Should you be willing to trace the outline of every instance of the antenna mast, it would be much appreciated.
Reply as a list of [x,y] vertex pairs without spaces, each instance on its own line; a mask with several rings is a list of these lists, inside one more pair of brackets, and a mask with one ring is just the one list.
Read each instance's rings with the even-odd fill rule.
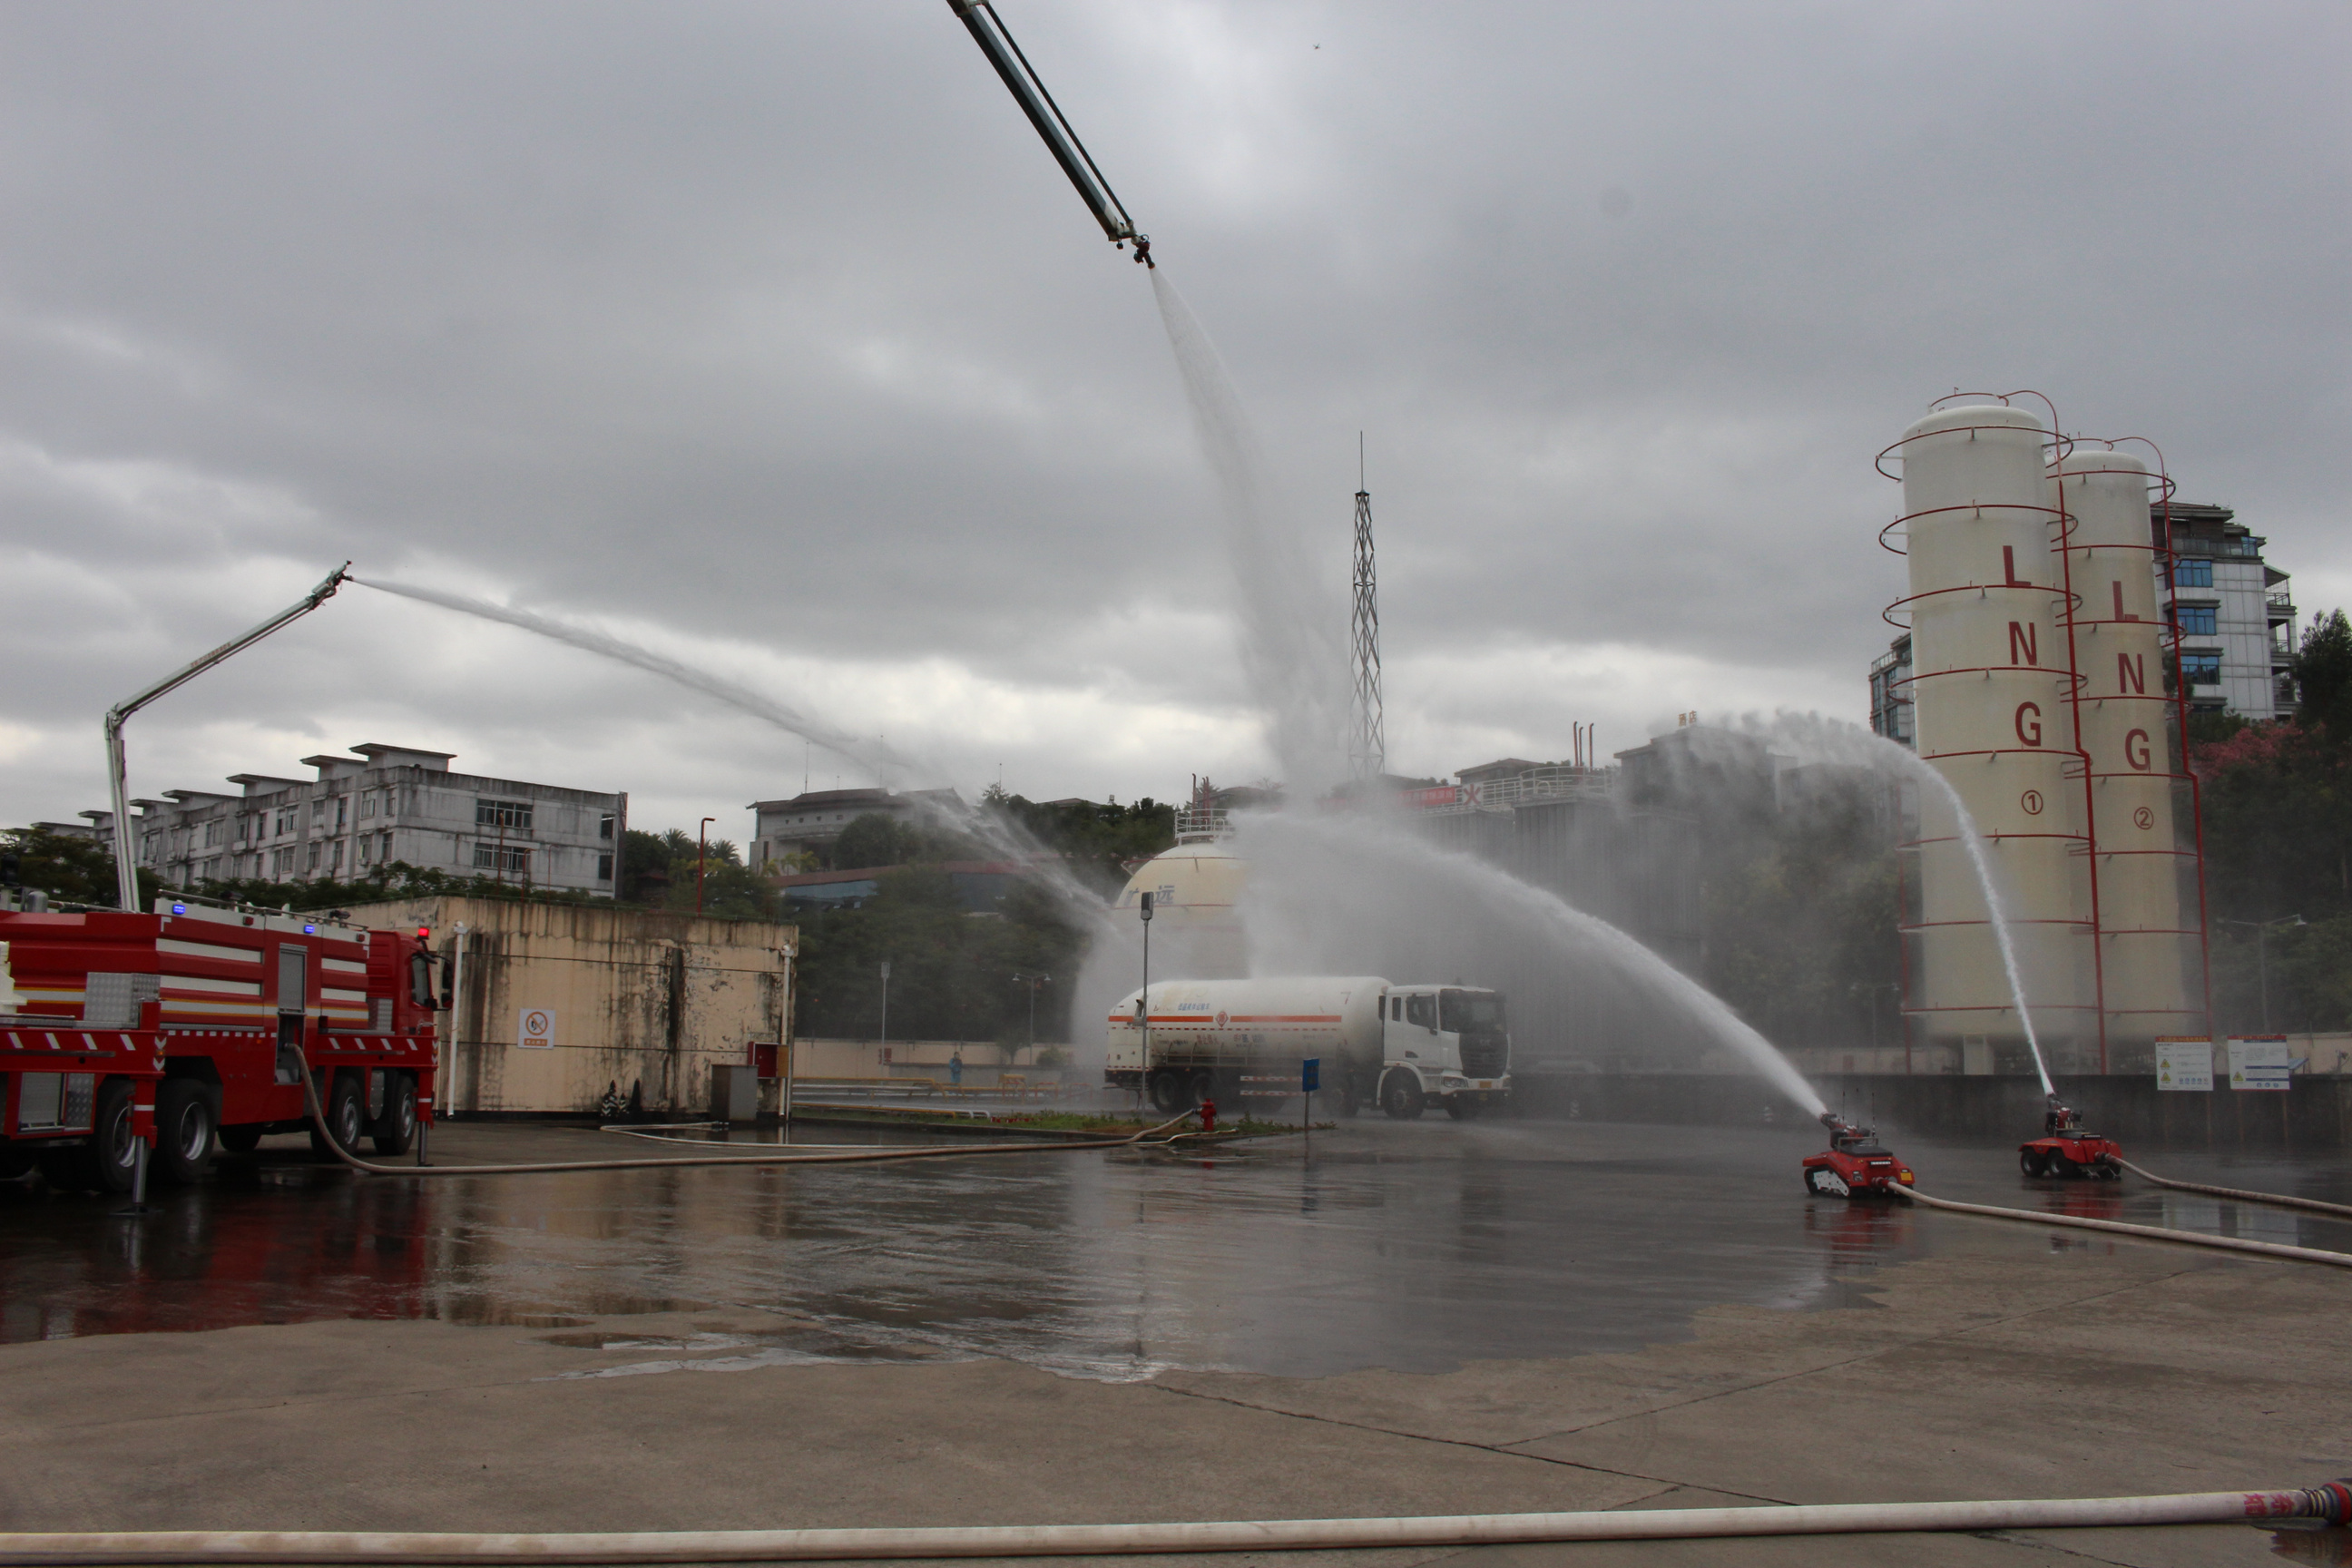
[[1375,554],[1370,499],[1363,475],[1363,437],[1360,431],[1360,488],[1355,496],[1352,634],[1353,692],[1349,752],[1352,775],[1359,781],[1374,781],[1385,769],[1385,754]]

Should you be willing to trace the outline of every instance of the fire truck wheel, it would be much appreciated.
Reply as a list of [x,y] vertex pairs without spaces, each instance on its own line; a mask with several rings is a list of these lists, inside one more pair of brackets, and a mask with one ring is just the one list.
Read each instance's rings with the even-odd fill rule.
[[1331,1099],[1333,1109],[1340,1119],[1354,1119],[1360,1108],[1360,1094],[1356,1078],[1352,1070],[1343,1068],[1339,1074]]
[[1411,1072],[1397,1071],[1390,1074],[1381,1088],[1381,1102],[1383,1112],[1393,1120],[1418,1120],[1425,1107],[1425,1095]]
[[192,1079],[178,1078],[166,1080],[158,1089],[156,1107],[157,1135],[156,1171],[163,1180],[184,1184],[196,1183],[208,1170],[213,1155],[215,1117],[207,1086]]
[[[345,1151],[355,1153],[365,1126],[359,1085],[349,1074],[337,1074],[326,1093],[324,1107],[325,1120],[336,1141]],[[308,1131],[314,1157],[332,1161],[336,1155],[313,1121]]]
[[2042,1178],[2045,1173],[2042,1152],[2030,1146],[2021,1150],[2020,1163],[2021,1173],[2030,1178]]
[[2081,1175],[2081,1167],[2065,1153],[2053,1150],[2048,1154],[2045,1165],[2046,1173],[2053,1177],[2072,1178]]
[[373,1149],[378,1155],[392,1156],[406,1153],[413,1145],[417,1124],[416,1091],[414,1079],[404,1073],[395,1073],[387,1088],[384,1109],[371,1129]]
[[240,1126],[219,1129],[217,1136],[221,1147],[228,1152],[240,1154],[251,1153],[257,1149],[264,1132],[260,1126]]
[[0,1148],[0,1180],[14,1180],[29,1174],[37,1166],[37,1157],[33,1150],[17,1147]]
[[98,1091],[91,1139],[85,1144],[42,1156],[41,1170],[51,1184],[68,1190],[114,1193],[128,1192],[133,1184],[137,1157],[137,1142],[132,1132],[132,1095],[130,1081],[119,1079],[108,1080]]

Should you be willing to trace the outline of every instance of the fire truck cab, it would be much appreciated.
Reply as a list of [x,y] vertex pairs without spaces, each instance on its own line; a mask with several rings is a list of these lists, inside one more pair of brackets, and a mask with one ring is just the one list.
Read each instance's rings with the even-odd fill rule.
[[425,932],[370,931],[328,916],[160,899],[151,913],[97,910],[58,912],[0,909],[0,1173],[20,1173],[37,1164],[54,1185],[118,1192],[131,1186],[142,1141],[152,1147],[152,1173],[164,1180],[193,1182],[209,1166],[215,1146],[247,1152],[268,1133],[310,1130],[316,1150],[328,1152],[308,1116],[306,1074],[337,1140],[350,1149],[370,1137],[378,1154],[404,1152],[432,1117],[435,1066],[433,962]]

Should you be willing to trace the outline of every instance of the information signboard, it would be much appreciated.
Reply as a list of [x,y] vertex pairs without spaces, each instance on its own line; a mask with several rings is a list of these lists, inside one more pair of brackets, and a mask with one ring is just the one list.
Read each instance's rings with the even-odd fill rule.
[[2213,1058],[2210,1038],[2158,1037],[2155,1044],[2157,1087],[2161,1091],[2210,1091],[2214,1089]]
[[2283,1036],[2263,1037],[2234,1037],[2227,1040],[2231,1089],[2279,1091],[2289,1090],[2291,1076],[2287,1039]]

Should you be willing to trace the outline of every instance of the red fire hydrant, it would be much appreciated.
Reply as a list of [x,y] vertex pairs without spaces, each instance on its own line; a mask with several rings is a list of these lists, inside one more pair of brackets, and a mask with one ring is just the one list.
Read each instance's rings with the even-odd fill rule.
[[1205,1099],[1200,1102],[1198,1109],[1202,1132],[1213,1132],[1215,1127],[1216,1107],[1213,1100]]

